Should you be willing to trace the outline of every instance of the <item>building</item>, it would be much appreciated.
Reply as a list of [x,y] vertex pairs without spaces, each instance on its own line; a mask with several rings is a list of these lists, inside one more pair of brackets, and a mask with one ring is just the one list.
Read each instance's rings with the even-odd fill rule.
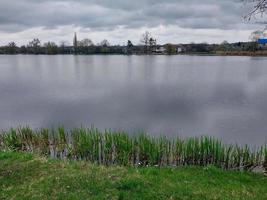
[[264,50],[266,50],[267,48],[267,38],[260,38],[259,40],[258,38],[258,43],[259,49]]
[[177,45],[176,48],[177,53],[181,53],[186,51],[186,48],[182,45]]
[[186,50],[184,46],[179,44],[180,45],[170,44],[166,44],[164,45],[158,45],[156,49],[155,53],[161,54],[165,54],[169,52],[167,51],[171,51],[172,53],[173,54],[185,52]]
[[265,46],[267,45],[267,38],[262,38],[258,39],[258,44]]
[[165,46],[157,46],[156,50],[156,54],[157,53],[161,54],[166,52],[166,50]]
[[75,31],[73,41],[73,50],[76,55],[78,52],[78,44],[77,35]]

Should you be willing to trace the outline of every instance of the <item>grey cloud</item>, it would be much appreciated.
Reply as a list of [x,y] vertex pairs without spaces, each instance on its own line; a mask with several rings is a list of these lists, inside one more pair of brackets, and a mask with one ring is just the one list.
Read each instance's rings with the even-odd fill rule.
[[129,28],[144,27],[144,26],[151,27],[161,25],[175,25],[187,28],[203,28],[234,29],[237,27],[241,27],[242,5],[239,1],[231,0],[217,1],[219,0],[204,0],[200,2],[196,0],[167,0],[163,1],[155,0],[137,0],[133,1],[117,0],[63,0],[13,0],[11,1],[5,0],[0,1],[0,25],[1,31],[15,32],[34,27],[41,27],[52,28],[64,25],[70,25],[99,30],[103,29],[108,30],[112,30],[119,26],[124,26]]

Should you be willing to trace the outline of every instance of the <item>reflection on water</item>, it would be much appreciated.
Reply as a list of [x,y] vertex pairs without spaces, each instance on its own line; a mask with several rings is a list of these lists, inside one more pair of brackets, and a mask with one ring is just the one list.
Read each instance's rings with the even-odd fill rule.
[[234,142],[256,144],[263,144],[267,138],[267,58],[233,57],[183,56],[36,56],[6,56],[0,56],[0,128],[6,129],[12,126],[29,125],[36,128],[41,127],[49,127],[63,124],[68,127],[93,124],[101,129],[108,128],[133,132],[141,129],[155,135],[164,134],[170,136],[178,135],[185,136],[191,136],[207,134],[217,136],[228,142]]

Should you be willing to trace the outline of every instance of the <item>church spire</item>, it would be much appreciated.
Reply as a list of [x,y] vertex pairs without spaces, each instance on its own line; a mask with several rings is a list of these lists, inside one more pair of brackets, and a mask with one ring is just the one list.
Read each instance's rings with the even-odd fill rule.
[[73,43],[75,55],[77,52],[77,48],[78,44],[77,35],[75,31],[74,36]]

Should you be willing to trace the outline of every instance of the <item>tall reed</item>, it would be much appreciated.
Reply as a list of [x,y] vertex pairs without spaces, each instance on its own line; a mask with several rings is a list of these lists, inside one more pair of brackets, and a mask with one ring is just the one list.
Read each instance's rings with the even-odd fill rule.
[[28,151],[37,153],[54,158],[85,160],[95,163],[106,165],[120,165],[143,166],[176,166],[195,165],[202,166],[213,165],[225,169],[243,170],[248,171],[257,167],[261,167],[267,169],[267,147],[251,148],[249,145],[241,146],[234,144],[225,144],[221,141],[213,137],[206,136],[186,138],[185,139],[179,138],[155,137],[142,133],[132,136],[124,132],[119,132],[108,130],[102,132],[96,128],[84,128],[84,127],[67,130],[62,126],[55,129],[45,129],[33,130],[28,127],[20,127],[16,129],[13,128],[7,131],[0,132],[0,150],[24,151]]

